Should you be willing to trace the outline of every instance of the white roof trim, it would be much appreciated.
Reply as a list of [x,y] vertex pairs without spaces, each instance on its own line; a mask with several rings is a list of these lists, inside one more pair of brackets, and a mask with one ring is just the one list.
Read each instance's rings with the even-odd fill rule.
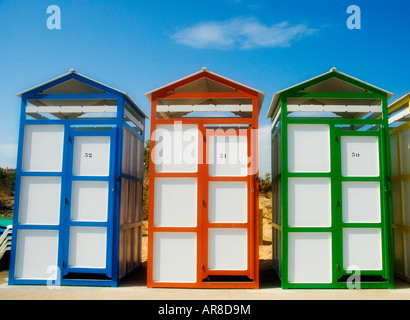
[[132,99],[128,94],[124,92],[109,86],[93,79],[83,75],[77,72],[73,69],[69,69],[71,70],[67,73],[55,78],[38,85],[22,92],[17,94],[18,97],[22,97],[22,95],[38,88],[45,85],[58,80],[69,75],[74,73],[84,78],[94,82],[117,92],[124,95],[125,96],[135,105],[142,114],[144,117],[149,118],[146,115]]
[[221,78],[236,84],[254,91],[258,93],[260,106],[258,107],[261,107],[263,100],[266,94],[262,92],[253,88],[238,82],[222,76],[218,74],[214,73],[210,71],[205,68],[202,68],[202,70],[187,76],[156,89],[149,92],[145,94],[149,101],[151,101],[152,97],[152,93],[160,90],[164,88],[172,85],[189,78],[199,74],[205,72],[205,71],[213,75]]
[[331,70],[325,73],[312,78],[282,90],[275,93],[271,102],[266,118],[267,119],[271,118],[273,112],[278,102],[279,98],[283,92],[289,90],[298,86],[316,79],[331,73],[338,73],[342,75],[362,83],[366,85],[387,93],[389,99],[390,98],[394,95],[394,94],[378,87],[365,82],[361,80],[344,73],[339,71],[335,68],[332,68]]
[[[410,93],[408,93],[406,94],[390,104],[388,108],[389,108],[389,113],[397,111],[397,108],[400,107],[401,107],[407,103],[408,104],[410,104]],[[391,110],[394,105],[395,105],[398,104],[398,106],[396,106],[395,110]],[[409,99],[409,101],[405,101],[408,99]]]

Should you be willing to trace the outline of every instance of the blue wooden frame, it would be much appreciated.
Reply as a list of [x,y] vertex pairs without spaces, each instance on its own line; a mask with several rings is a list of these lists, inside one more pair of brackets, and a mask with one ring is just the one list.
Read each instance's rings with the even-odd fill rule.
[[[69,145],[68,170],[65,171],[71,171],[73,167],[74,141],[76,136],[110,136],[110,162],[109,175],[105,177],[87,176],[73,176],[72,174],[68,174],[66,193],[66,197],[70,203],[64,205],[65,214],[64,221],[64,241],[63,245],[64,249],[63,266],[63,276],[71,272],[76,273],[103,273],[112,279],[112,270],[113,258],[112,253],[113,241],[114,197],[112,193],[116,190],[114,186],[115,180],[114,174],[115,166],[116,138],[116,130],[114,128],[109,131],[76,131],[75,128],[71,127],[69,133],[70,141]],[[68,243],[70,228],[70,227],[74,226],[103,227],[107,228],[107,243],[106,268],[102,269],[92,268],[70,268],[67,264],[69,257],[69,241]],[[109,191],[108,200],[108,210],[107,221],[103,222],[83,222],[71,221],[70,217],[72,185],[73,181],[108,181],[108,187]]]
[[[47,284],[56,285],[109,286],[117,286],[120,281],[118,274],[119,266],[118,256],[119,250],[119,215],[121,195],[121,185],[120,180],[121,174],[123,135],[123,125],[132,130],[145,146],[144,130],[141,134],[125,123],[124,118],[125,101],[142,120],[145,129],[145,115],[129,97],[123,93],[75,73],[70,73],[22,94],[21,98],[20,119],[16,176],[16,182],[13,225],[13,238],[10,258],[9,279],[9,285],[43,285]],[[111,280],[80,280],[63,278],[63,262],[68,261],[65,256],[68,252],[68,234],[70,224],[66,224],[70,217],[68,210],[65,206],[65,198],[70,199],[71,191],[71,182],[77,178],[71,176],[72,160],[70,156],[70,144],[68,140],[71,135],[111,135],[111,143],[109,188],[115,191],[110,198],[109,209],[109,216],[107,224],[107,266],[106,274],[111,275]],[[17,245],[18,231],[23,229],[55,230],[59,232],[57,264],[59,268],[56,280],[51,282],[47,280],[15,279],[15,264]],[[61,190],[60,219],[58,225],[20,225],[18,221],[20,197],[21,179],[26,176],[61,176]],[[63,163],[61,172],[22,172],[22,165],[25,125],[64,125]],[[59,120],[39,119],[35,120],[27,119],[26,112],[27,102],[32,99],[41,100],[111,99],[117,101],[117,117],[113,119],[73,119]],[[93,94],[57,94],[45,95],[41,92],[71,79],[75,79],[100,90],[105,93]],[[111,128],[111,131],[73,131],[73,127],[98,127]],[[90,269],[85,270],[75,269],[79,272],[84,271],[90,274]],[[93,176],[93,180],[100,179]],[[102,270],[95,270],[96,274]]]

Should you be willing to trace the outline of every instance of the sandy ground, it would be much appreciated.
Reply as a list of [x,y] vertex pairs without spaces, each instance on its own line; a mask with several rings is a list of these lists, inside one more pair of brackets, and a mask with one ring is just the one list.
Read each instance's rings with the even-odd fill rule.
[[67,287],[49,288],[45,286],[8,286],[8,271],[0,271],[0,300],[236,300],[240,301],[249,300],[410,300],[410,284],[396,278],[395,289],[334,290],[334,289],[286,290],[280,289],[280,283],[271,266],[271,232],[270,199],[260,198],[260,206],[263,210],[263,243],[260,247],[260,290],[246,289],[182,289],[160,288],[146,289],[146,269],[147,250],[146,221],[144,225],[145,233],[143,237],[142,264],[140,268],[117,288],[93,287]]

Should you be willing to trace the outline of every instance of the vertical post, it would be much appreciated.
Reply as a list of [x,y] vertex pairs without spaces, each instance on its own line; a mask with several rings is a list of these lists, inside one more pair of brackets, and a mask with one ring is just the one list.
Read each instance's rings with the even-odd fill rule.
[[255,289],[259,288],[259,240],[261,234],[262,236],[262,244],[263,242],[263,227],[260,229],[255,215],[259,214],[259,149],[259,127],[258,123],[259,111],[259,97],[256,95],[253,99],[253,123],[252,125],[255,133],[254,135],[254,139],[251,139],[251,148],[253,155],[252,161],[256,167],[255,174],[253,178],[253,182],[255,191],[254,198],[254,215],[252,228],[256,232],[252,235],[254,240],[254,251],[252,252],[254,259]]
[[340,135],[340,131],[333,124],[329,124],[330,134],[330,169],[331,177],[330,175],[331,183],[331,210],[332,214],[331,218],[332,246],[331,244],[332,256],[332,285],[336,287],[338,278],[342,275],[341,270],[337,267],[343,265],[343,232],[342,225],[343,221],[342,216],[342,207],[338,204],[342,202],[342,189],[341,156]]
[[283,95],[280,100],[281,116],[281,164],[282,168],[281,193],[281,197],[282,209],[280,214],[282,215],[282,230],[281,234],[282,238],[282,271],[282,288],[284,289],[288,288],[288,137],[287,104],[287,96]]
[[142,175],[141,188],[139,191],[141,194],[141,199],[139,204],[140,206],[140,213],[139,211],[141,225],[139,228],[139,240],[138,238],[139,245],[139,249],[138,247],[139,253],[138,264],[141,265],[142,255],[142,244],[143,232],[144,212],[143,214],[144,206],[144,192],[145,170],[144,166],[145,152],[145,148],[146,140],[147,140],[145,136],[146,132],[146,119],[147,118],[143,117],[143,122],[142,143],[142,153],[140,156],[143,158],[141,160],[143,164],[142,167]]
[[14,275],[17,244],[18,223],[19,209],[19,203],[21,182],[22,170],[22,162],[23,152],[24,136],[26,117],[26,112],[27,100],[24,94],[21,101],[20,116],[20,123],[18,143],[18,149],[16,169],[15,194],[14,208],[13,217],[13,227],[12,231],[13,237],[11,245],[11,250],[9,272],[9,285],[15,285],[15,279]]
[[259,209],[259,245],[263,245],[263,209]]
[[63,161],[62,165],[61,188],[60,218],[59,223],[59,245],[57,266],[59,266],[62,270],[57,273],[57,283],[61,283],[64,272],[65,266],[64,262],[65,254],[68,250],[69,228],[67,228],[70,215],[70,212],[66,212],[67,209],[65,200],[67,196],[69,185],[69,170],[71,162],[71,159],[69,159],[70,149],[70,125],[67,121],[64,125]]
[[120,217],[121,195],[121,179],[117,179],[121,176],[122,166],[122,160],[123,132],[123,127],[124,111],[125,105],[123,96],[117,99],[117,111],[116,128],[112,129],[116,131],[116,152],[114,172],[115,175],[114,180],[115,189],[114,200],[114,211],[112,225],[113,230],[112,232],[113,238],[113,242],[110,244],[113,246],[112,263],[112,268],[113,280],[117,285],[119,278],[119,241],[120,237],[119,233]]
[[153,151],[155,148],[155,143],[156,117],[156,110],[157,102],[156,97],[153,97],[151,104],[151,125],[150,144],[149,167],[149,189],[148,212],[148,248],[147,271],[147,287],[152,289],[153,285],[153,247],[154,243],[153,239],[154,235],[153,231],[154,221],[154,200],[155,178],[155,155]]
[[393,289],[394,283],[394,253],[392,222],[392,208],[391,185],[391,170],[390,147],[388,116],[388,99],[386,94],[382,99],[382,114],[383,122],[381,135],[383,151],[383,167],[385,183],[386,200],[385,209],[385,230],[384,235],[385,251],[386,271],[388,279],[389,287]]
[[209,154],[208,149],[208,130],[204,127],[203,123],[198,125],[198,162],[197,195],[198,199],[197,208],[197,248],[198,252],[197,257],[197,283],[202,286],[202,280],[206,278],[208,269],[208,224],[209,220],[208,216],[209,196],[208,192],[209,184],[209,175],[208,158]]
[[[397,221],[397,225],[394,224],[393,217],[394,213],[392,210],[392,223],[393,229],[392,231],[394,235],[394,230],[401,234],[401,245],[402,249],[401,252],[403,259],[405,256],[406,249],[405,246],[405,242],[406,242],[404,234],[404,222],[403,189],[402,179],[403,179],[402,175],[401,160],[400,144],[401,142],[400,133],[402,129],[396,131],[396,148],[395,152],[397,153],[397,182],[399,198],[399,205],[398,209],[400,217],[400,221]],[[406,279],[405,271],[404,259],[403,260],[401,266]],[[393,238],[393,244],[395,245],[394,237]],[[393,206],[393,198],[392,200],[392,208]],[[404,129],[408,129],[408,125],[407,127]],[[404,126],[402,124],[401,128]],[[393,194],[393,187],[392,192]]]

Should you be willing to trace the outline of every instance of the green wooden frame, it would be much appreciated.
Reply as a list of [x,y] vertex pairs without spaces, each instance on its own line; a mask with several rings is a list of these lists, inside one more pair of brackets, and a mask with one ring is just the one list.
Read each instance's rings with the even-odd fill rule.
[[[281,92],[279,99],[273,114],[277,114],[280,107],[281,153],[281,175],[272,178],[280,183],[281,193],[281,215],[282,225],[275,228],[281,232],[281,259],[281,281],[283,289],[294,288],[348,288],[348,282],[338,282],[341,276],[349,275],[343,268],[343,227],[356,228],[364,227],[368,228],[376,227],[381,229],[382,241],[382,260],[383,266],[381,271],[360,271],[360,275],[381,275],[386,281],[354,283],[363,288],[394,288],[394,266],[392,228],[392,209],[390,171],[390,155],[387,101],[389,96],[387,92],[345,75],[335,72],[331,72]],[[288,232],[308,232],[332,232],[332,283],[288,283]],[[288,179],[293,177],[327,177],[331,179],[332,222],[331,227],[288,227]],[[329,173],[288,173],[288,124],[328,124],[330,129],[330,155],[331,167]],[[297,97],[341,99],[380,99],[382,106],[382,117],[375,119],[316,118],[304,118],[288,117],[287,106],[288,99]],[[342,223],[342,181],[379,181],[381,196],[381,222],[372,224],[366,223]],[[340,140],[341,136],[377,136],[379,142],[380,176],[375,178],[371,177],[364,178],[342,177],[341,172],[341,159]],[[299,93],[303,89],[324,81],[332,77],[336,77],[360,88],[366,90],[366,93],[320,92]],[[357,131],[341,130],[337,125],[378,125],[378,131]],[[272,129],[272,140],[280,127]]]

